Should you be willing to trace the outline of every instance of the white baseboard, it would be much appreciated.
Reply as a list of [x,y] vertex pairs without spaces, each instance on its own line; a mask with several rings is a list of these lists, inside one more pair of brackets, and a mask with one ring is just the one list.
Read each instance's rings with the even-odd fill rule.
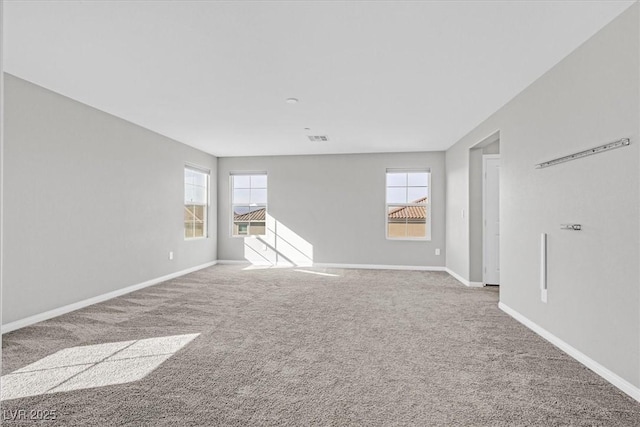
[[366,264],[351,264],[329,263],[314,263],[312,266],[322,268],[329,268],[352,269],[370,269],[399,270],[429,271],[444,271],[446,267],[440,266],[419,266],[397,265],[388,265]]
[[[418,266],[396,265],[361,264],[324,263],[313,263],[313,266],[306,266],[302,265],[296,266],[292,266],[288,264],[284,265],[277,265],[273,267],[289,267],[293,268],[304,267],[330,268],[349,269],[375,269],[398,270],[408,270],[431,271],[445,271],[445,267],[441,266]],[[218,264],[223,265],[251,265],[251,263],[245,260],[218,260]],[[263,265],[259,265],[256,267],[263,267]]]
[[2,325],[1,330],[2,334],[6,333],[46,320],[95,304],[141,289],[205,268],[215,265],[218,261],[213,261],[204,264],[183,270],[120,289],[77,302],[61,307]]
[[560,349],[597,374],[629,396],[640,402],[640,389],[600,364],[543,328],[516,311],[501,302],[499,304],[500,309]]
[[457,280],[463,284],[468,287],[482,287],[484,286],[482,282],[472,282],[464,278],[460,275],[456,273],[452,270],[448,268],[445,268],[444,271],[445,271]]
[[219,265],[246,265],[250,264],[250,262],[246,260],[218,260],[217,263]]

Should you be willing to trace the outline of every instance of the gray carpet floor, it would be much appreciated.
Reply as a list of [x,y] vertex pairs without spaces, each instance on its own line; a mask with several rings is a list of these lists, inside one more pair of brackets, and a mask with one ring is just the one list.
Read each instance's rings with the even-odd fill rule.
[[37,425],[90,426],[333,425],[527,425],[615,425],[640,426],[640,405],[498,309],[498,289],[492,288],[467,289],[444,272],[352,270],[316,270],[336,276],[317,275],[290,269],[243,270],[241,266],[217,266],[3,335],[3,376],[59,351],[70,347],[189,334],[200,334],[142,379],[127,383],[6,400],[2,402],[4,425],[33,425],[31,420],[8,421],[9,411],[56,411],[56,421],[40,421]]

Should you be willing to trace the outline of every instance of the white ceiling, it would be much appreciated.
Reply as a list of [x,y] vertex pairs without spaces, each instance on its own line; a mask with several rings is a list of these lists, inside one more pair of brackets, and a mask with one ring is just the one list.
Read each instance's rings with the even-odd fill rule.
[[[210,153],[222,156],[445,150],[633,3],[629,1],[459,2],[325,2],[85,1],[5,1],[5,71]],[[330,142],[310,142],[305,135],[329,135]],[[300,98],[296,106],[285,103],[287,97]]]

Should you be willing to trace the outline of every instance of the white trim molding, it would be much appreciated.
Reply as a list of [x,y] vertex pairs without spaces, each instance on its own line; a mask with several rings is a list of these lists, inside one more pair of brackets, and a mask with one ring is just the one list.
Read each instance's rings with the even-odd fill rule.
[[245,260],[218,260],[217,263],[219,265],[247,265],[251,264],[249,261]]
[[331,268],[354,269],[363,269],[386,270],[397,270],[430,271],[445,271],[445,267],[441,266],[419,266],[397,265],[389,265],[367,264],[352,264],[330,263],[314,263],[312,266],[322,268]]
[[457,280],[464,285],[468,287],[482,287],[484,286],[482,282],[472,282],[464,278],[463,277],[452,270],[448,268],[443,268],[446,272]]
[[[293,268],[308,267],[327,268],[350,269],[364,269],[387,270],[429,271],[445,271],[445,267],[441,266],[420,266],[398,265],[359,264],[326,263],[314,263],[311,265],[293,265],[286,263],[287,264],[266,265],[259,264],[255,267],[273,267],[284,268],[288,267]],[[218,265],[252,265],[248,260],[218,260]]]
[[498,306],[504,312],[563,351],[632,398],[640,402],[640,389],[583,353],[572,346],[503,303],[499,302]]
[[207,263],[183,270],[120,289],[67,305],[48,311],[2,325],[1,330],[2,334],[10,332],[46,320],[95,304],[145,288],[154,285],[215,265],[218,261],[213,261]]

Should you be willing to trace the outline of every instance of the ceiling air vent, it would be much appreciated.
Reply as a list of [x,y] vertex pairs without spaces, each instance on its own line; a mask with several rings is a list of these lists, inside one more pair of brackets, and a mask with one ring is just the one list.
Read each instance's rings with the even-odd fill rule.
[[329,140],[327,135],[308,135],[309,140],[313,142],[325,142]]

